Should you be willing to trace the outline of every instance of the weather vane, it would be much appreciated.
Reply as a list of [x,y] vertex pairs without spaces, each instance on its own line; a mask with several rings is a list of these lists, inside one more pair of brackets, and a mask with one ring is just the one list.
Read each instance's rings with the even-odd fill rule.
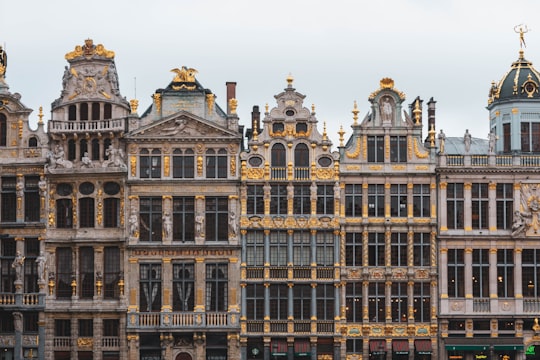
[[514,31],[519,34],[520,44],[520,48],[522,48],[526,47],[524,36],[525,33],[529,32],[527,25],[519,24],[514,27]]

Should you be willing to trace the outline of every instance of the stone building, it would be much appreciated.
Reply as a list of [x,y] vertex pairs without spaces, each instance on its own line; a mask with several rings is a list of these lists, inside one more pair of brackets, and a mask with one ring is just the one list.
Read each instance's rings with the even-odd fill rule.
[[32,110],[23,105],[20,93],[11,93],[6,80],[7,54],[0,48],[0,233],[0,352],[4,358],[43,357],[45,340],[45,325],[46,267],[44,252],[45,226],[46,181],[44,177],[44,169],[49,140],[44,130],[43,115],[40,107],[37,129],[31,129],[29,125],[29,117]]
[[380,80],[380,88],[369,95],[370,111],[362,121],[358,122],[359,108],[354,103],[352,134],[344,146],[343,141],[343,127],[340,132],[340,191],[341,246],[340,331],[344,339],[339,359],[426,359],[437,358],[437,258],[436,254],[437,216],[436,208],[437,200],[435,169],[436,161],[436,150],[434,137],[435,103],[432,98],[428,103],[428,122],[431,130],[425,145],[422,136],[422,100],[417,97],[409,107],[404,109],[405,94],[394,87],[394,81],[388,77]]
[[463,138],[447,138],[437,166],[439,194],[440,315],[440,358],[471,360],[480,359],[540,359],[540,327],[537,322],[540,315],[540,239],[538,231],[540,209],[538,205],[540,181],[538,174],[540,163],[540,113],[539,74],[520,50],[518,58],[499,82],[492,82],[488,100],[489,123],[487,140],[475,138],[466,130]]

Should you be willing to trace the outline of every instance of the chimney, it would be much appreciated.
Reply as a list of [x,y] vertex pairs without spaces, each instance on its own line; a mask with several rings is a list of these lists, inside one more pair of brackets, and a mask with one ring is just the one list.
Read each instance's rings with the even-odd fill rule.
[[252,133],[255,133],[255,130],[258,135],[260,132],[260,115],[259,106],[253,106],[253,110],[251,114],[252,122]]
[[435,107],[436,101],[433,100],[433,97],[428,101],[427,106],[428,104],[428,131],[432,129],[432,125],[434,130],[435,128],[436,130],[435,123],[435,111],[436,105]]
[[236,100],[236,82],[226,82],[227,100],[227,114],[230,114],[230,106],[229,104],[231,99],[235,98]]

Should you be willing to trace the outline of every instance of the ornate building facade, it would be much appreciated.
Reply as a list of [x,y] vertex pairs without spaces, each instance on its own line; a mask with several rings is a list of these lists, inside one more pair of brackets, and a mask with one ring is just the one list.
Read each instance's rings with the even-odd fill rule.
[[463,360],[540,360],[540,237],[540,179],[540,75],[522,53],[500,82],[492,84],[489,99],[489,140],[474,138],[467,130],[462,138],[447,137],[435,128],[435,101],[416,98],[410,103],[387,77],[369,97],[369,113],[360,122],[358,105],[353,105],[352,133],[346,140],[342,128],[336,151],[317,119],[314,105],[308,106],[289,75],[285,89],[275,96],[275,106],[253,107],[250,127],[245,132],[237,113],[236,83],[227,82],[226,109],[219,107],[214,94],[197,81],[195,68],[177,67],[170,83],[154,92],[152,105],[139,115],[137,100],[127,101],[120,93],[114,52],[89,39],[68,53],[60,97],[53,102],[46,133],[41,110],[35,131],[28,126],[31,110],[22,105],[20,94],[10,92],[5,79],[7,59],[0,47],[0,359],[39,359],[222,360],[230,359]]

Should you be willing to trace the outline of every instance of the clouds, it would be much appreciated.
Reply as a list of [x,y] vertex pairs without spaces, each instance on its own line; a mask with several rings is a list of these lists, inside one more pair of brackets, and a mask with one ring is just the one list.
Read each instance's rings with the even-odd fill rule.
[[169,70],[184,65],[198,69],[198,80],[218,95],[217,103],[225,107],[225,81],[237,81],[238,112],[242,124],[249,125],[252,105],[274,104],[273,96],[286,86],[285,76],[292,73],[296,90],[307,95],[305,106],[315,104],[319,122],[328,122],[328,131],[336,146],[338,129],[341,124],[350,135],[353,101],[357,99],[361,117],[369,111],[368,95],[378,88],[381,77],[393,77],[396,87],[407,95],[408,104],[418,95],[427,101],[432,96],[437,102],[437,128],[443,128],[448,136],[461,136],[467,127],[475,137],[485,137],[488,132],[487,94],[492,80],[499,80],[518,56],[519,40],[512,27],[525,22],[533,29],[527,36],[526,57],[534,63],[540,56],[540,37],[535,32],[535,23],[523,18],[523,8],[528,9],[526,15],[537,13],[540,5],[532,1],[523,1],[518,8],[509,8],[506,1],[463,1],[391,0],[374,2],[301,0],[289,1],[212,0],[192,1],[94,1],[90,4],[58,0],[43,2],[35,0],[24,2],[7,2],[0,13],[0,43],[5,42],[10,59],[6,77],[11,91],[21,93],[23,103],[36,110],[42,104],[46,113],[51,102],[59,96],[65,55],[88,37],[115,52],[122,94],[129,99],[138,96],[141,112],[151,103],[151,95],[158,88],[165,87],[174,76]]

